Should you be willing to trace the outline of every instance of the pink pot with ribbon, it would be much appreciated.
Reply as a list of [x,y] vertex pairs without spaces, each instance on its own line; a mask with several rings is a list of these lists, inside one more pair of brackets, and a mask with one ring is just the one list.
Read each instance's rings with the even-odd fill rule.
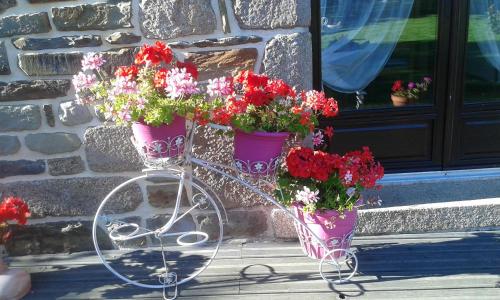
[[283,148],[285,142],[290,135],[288,132],[257,132],[247,133],[236,129],[234,140],[234,158],[236,166],[240,171],[254,175],[270,175],[274,174],[279,163]]
[[[313,232],[317,237],[326,244],[329,250],[336,249],[340,250],[333,253],[333,257],[338,258],[345,255],[344,250],[349,250],[353,234],[357,219],[357,208],[350,211],[346,211],[342,214],[335,210],[317,211],[313,213],[304,212],[301,205],[294,204],[292,208],[295,215],[306,224],[307,228]],[[324,257],[327,252],[308,230],[302,225],[297,224],[296,228],[302,248],[305,254],[314,259],[320,259]]]
[[171,124],[163,124],[157,127],[143,123],[145,122],[136,122],[132,124],[132,129],[136,145],[137,145],[139,150],[144,152],[140,154],[144,154],[149,158],[168,158],[177,156],[182,154],[184,150],[186,134],[185,118],[179,116],[175,116]]

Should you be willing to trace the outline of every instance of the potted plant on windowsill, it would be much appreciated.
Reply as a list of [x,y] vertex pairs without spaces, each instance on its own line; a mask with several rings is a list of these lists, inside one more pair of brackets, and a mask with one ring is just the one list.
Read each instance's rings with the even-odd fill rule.
[[415,103],[419,98],[422,92],[426,92],[429,86],[432,81],[430,77],[424,77],[421,82],[410,82],[406,85],[402,80],[398,80],[393,83],[391,97],[392,102],[394,107],[400,107]]
[[[286,158],[286,168],[278,175],[276,197],[286,206],[290,207],[298,218],[317,236],[326,243],[329,248],[346,249],[350,247],[350,237],[353,233],[357,217],[357,208],[365,204],[361,196],[363,189],[376,187],[377,181],[383,177],[384,169],[374,158],[367,146],[360,151],[349,152],[342,156],[318,151],[303,147],[295,147],[290,150]],[[328,250],[323,249],[306,230],[300,226],[296,226],[303,250],[309,257],[322,259]],[[334,254],[336,258],[342,254],[338,252]]]
[[25,225],[30,214],[28,206],[22,199],[15,197],[6,197],[0,204],[0,299],[10,299],[15,300],[20,299],[26,295],[31,289],[31,284],[30,275],[23,270],[15,269],[9,269],[5,261],[7,254],[5,244],[11,235],[11,231],[9,227],[9,221],[14,221],[21,225]]
[[101,55],[92,53],[87,54],[82,61],[82,72],[74,76],[73,81],[76,91],[78,102],[85,104],[96,105],[97,109],[104,114],[105,118],[118,124],[131,125],[135,141],[139,146],[153,158],[162,157],[172,157],[182,154],[186,132],[185,118],[192,120],[197,116],[208,112],[208,106],[198,88],[196,79],[199,73],[193,64],[175,61],[171,49],[161,42],[157,42],[152,45],[143,45],[135,57],[135,64],[128,66],[118,66],[112,78],[107,78],[101,69],[105,61]]
[[317,116],[321,114],[327,117],[337,116],[338,110],[337,102],[332,98],[327,98],[324,93],[315,91],[301,92],[298,96],[295,90],[282,80],[269,78],[265,75],[256,74],[251,71],[241,71],[233,79],[221,78],[210,80],[206,92],[213,97],[214,108],[211,114],[211,122],[222,125],[230,125],[234,130],[234,158],[236,167],[242,172],[257,175],[267,175],[274,174],[278,165],[284,143],[291,134],[297,134],[304,136],[313,131],[318,122]]

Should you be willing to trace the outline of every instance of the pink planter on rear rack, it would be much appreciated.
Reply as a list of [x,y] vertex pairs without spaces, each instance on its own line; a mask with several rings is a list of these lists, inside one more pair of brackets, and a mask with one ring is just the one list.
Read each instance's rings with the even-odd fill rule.
[[234,159],[236,168],[241,172],[257,176],[264,175],[273,175],[275,172],[280,162],[283,146],[290,134],[286,132],[260,132],[246,133],[236,129],[234,140]]
[[186,133],[185,120],[183,117],[175,116],[171,124],[164,124],[156,127],[140,122],[136,122],[132,124],[132,129],[136,146],[141,156],[142,156],[148,159],[167,158],[176,157],[183,154],[185,143]]
[[[294,213],[300,220],[304,222],[311,231],[327,245],[328,250],[324,249],[304,226],[296,222],[295,225],[303,251],[308,257],[316,259],[321,259],[330,250],[336,249],[349,250],[351,243],[357,218],[357,209],[355,208],[351,211],[345,211],[343,219],[338,212],[333,210],[329,210],[321,212],[309,213],[304,212],[301,206],[294,204],[292,208]],[[345,251],[337,251],[331,256],[338,258],[345,255]]]

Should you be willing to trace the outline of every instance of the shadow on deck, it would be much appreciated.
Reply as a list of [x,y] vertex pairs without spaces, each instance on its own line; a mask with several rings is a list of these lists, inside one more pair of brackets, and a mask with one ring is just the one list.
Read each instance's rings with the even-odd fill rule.
[[[318,263],[304,256],[296,243],[266,243],[230,244],[224,245],[216,259],[200,276],[180,287],[180,298],[191,299],[302,299],[425,299],[447,298],[452,299],[500,299],[500,231],[486,231],[484,232],[422,234],[359,237],[354,240],[353,246],[356,250],[359,262],[358,273],[350,283],[335,286],[322,280],[318,272]],[[50,255],[17,257],[12,266],[28,269],[32,275],[33,291],[26,299],[161,299],[162,291],[139,288],[123,284],[100,264],[94,253],[85,252],[66,255]],[[182,267],[185,273],[194,269],[204,262],[204,258],[193,255],[179,255],[180,261],[169,266],[174,269]],[[131,252],[119,258],[130,263],[140,262],[139,267],[154,267],[156,259],[148,254]]]

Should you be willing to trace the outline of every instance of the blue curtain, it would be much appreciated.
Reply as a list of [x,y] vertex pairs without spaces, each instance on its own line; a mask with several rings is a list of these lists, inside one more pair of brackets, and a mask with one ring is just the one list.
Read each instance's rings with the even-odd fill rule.
[[470,12],[469,29],[480,50],[483,57],[496,69],[500,71],[500,0],[470,0]]
[[391,55],[405,26],[413,5],[413,0],[321,0],[322,30],[322,76],[324,84],[337,91],[345,93],[351,93],[361,91],[373,81],[385,66]]

